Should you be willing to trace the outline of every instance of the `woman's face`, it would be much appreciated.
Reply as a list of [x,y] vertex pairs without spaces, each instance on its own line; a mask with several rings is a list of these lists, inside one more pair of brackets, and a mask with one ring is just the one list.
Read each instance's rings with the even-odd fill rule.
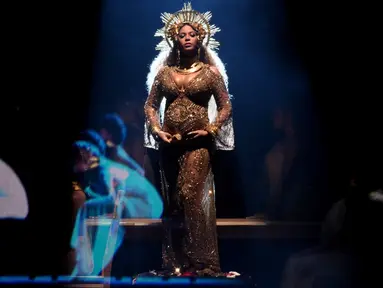
[[198,49],[198,36],[195,30],[189,25],[184,25],[180,30],[178,34],[178,39],[179,45],[181,52],[185,53],[186,54],[190,54],[194,52]]

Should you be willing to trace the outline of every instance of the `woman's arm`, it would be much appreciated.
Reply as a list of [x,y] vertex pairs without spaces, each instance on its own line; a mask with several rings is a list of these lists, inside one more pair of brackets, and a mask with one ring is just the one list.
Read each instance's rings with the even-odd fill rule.
[[212,77],[212,93],[215,99],[217,106],[218,112],[216,117],[213,123],[209,124],[206,130],[215,137],[218,133],[218,132],[221,127],[230,117],[232,113],[232,107],[228,92],[222,76],[218,70],[215,66],[210,66]]
[[160,82],[161,76],[164,70],[164,68],[159,71],[159,72],[154,80],[151,90],[147,99],[144,106],[144,109],[147,123],[151,130],[153,134],[157,134],[161,129],[160,126],[160,122],[158,112],[163,96],[161,96],[161,90],[160,86],[161,84]]

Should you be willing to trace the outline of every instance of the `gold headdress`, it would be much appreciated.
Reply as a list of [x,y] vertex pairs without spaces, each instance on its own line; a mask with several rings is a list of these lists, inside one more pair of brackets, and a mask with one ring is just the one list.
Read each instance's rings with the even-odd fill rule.
[[209,22],[212,16],[211,12],[200,13],[192,9],[191,3],[185,3],[181,10],[173,14],[165,12],[161,14],[161,20],[166,25],[162,28],[156,31],[155,36],[157,37],[161,37],[164,39],[156,46],[156,50],[165,51],[173,47],[175,39],[180,27],[185,24],[190,24],[195,29],[199,32],[199,39],[205,47],[212,49],[218,49],[220,43],[212,37],[221,30],[214,25],[210,25]]

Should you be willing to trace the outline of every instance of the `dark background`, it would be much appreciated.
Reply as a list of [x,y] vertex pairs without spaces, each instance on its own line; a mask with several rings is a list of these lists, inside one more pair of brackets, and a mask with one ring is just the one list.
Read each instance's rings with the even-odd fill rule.
[[[15,7],[8,7],[7,13],[13,17],[7,26],[5,64],[3,70],[6,76],[3,87],[1,111],[2,125],[1,158],[16,171],[27,188],[30,211],[28,219],[23,222],[15,221],[4,221],[3,247],[6,251],[1,272],[21,274],[28,273],[46,274],[63,273],[65,269],[65,259],[71,232],[71,206],[68,182],[67,163],[71,144],[80,131],[88,126],[88,106],[91,98],[92,74],[95,46],[98,39],[100,0],[94,0],[87,3],[43,4],[30,3]],[[361,27],[351,12],[357,10],[360,16],[364,15],[362,7],[316,4],[305,1],[285,1],[288,21],[291,27],[290,31],[293,42],[307,70],[314,100],[313,108],[319,116],[317,126],[320,132],[318,143],[326,152],[323,158],[327,173],[321,176],[330,192],[323,196],[329,198],[328,203],[339,198],[348,185],[351,175],[367,178],[374,173],[379,176],[377,168],[381,167],[382,154],[377,137],[381,124],[379,117],[376,93],[372,93],[369,83],[365,81],[367,68],[363,64],[367,56],[362,52],[363,40]],[[41,264],[35,264],[37,258]]]

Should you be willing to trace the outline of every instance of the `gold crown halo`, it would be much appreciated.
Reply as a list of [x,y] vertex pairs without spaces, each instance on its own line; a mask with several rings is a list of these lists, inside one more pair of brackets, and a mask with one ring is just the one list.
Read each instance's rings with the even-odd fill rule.
[[157,37],[161,37],[164,39],[156,46],[156,50],[164,51],[170,49],[168,47],[173,48],[175,37],[178,33],[179,27],[184,24],[188,24],[192,25],[195,29],[199,31],[199,36],[200,40],[204,46],[208,47],[213,50],[218,48],[220,44],[212,37],[221,30],[214,25],[210,25],[209,21],[211,20],[212,14],[210,11],[203,13],[197,11],[192,9],[191,2],[184,4],[183,8],[173,14],[165,12],[161,14],[161,20],[166,25],[162,28],[157,30],[154,36]]

